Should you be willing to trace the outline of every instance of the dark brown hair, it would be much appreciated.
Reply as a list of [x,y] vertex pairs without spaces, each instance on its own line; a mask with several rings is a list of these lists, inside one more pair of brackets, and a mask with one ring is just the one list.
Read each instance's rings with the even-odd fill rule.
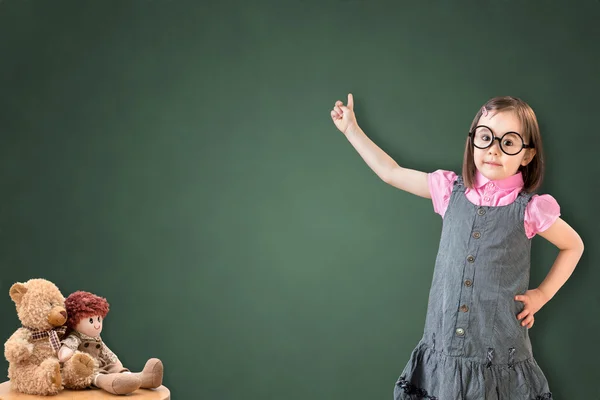
[[[525,102],[518,98],[509,96],[493,97],[485,103],[483,107],[479,109],[470,127],[469,133],[477,126],[484,107],[489,112],[513,112],[520,122],[522,131],[520,132],[526,144],[533,145],[535,152],[533,159],[525,166],[520,166],[518,170],[522,172],[524,183],[523,191],[528,192],[532,192],[540,187],[543,179],[544,169],[544,158],[540,131],[536,116],[532,108]],[[470,137],[468,137],[465,147],[462,171],[463,178],[466,186],[472,188],[475,182],[476,170],[473,153],[473,146]]]
[[76,325],[83,319],[93,316],[98,315],[104,319],[109,311],[109,305],[106,299],[88,292],[78,291],[69,295],[65,300],[65,306],[68,316],[66,324],[70,330],[74,330]]

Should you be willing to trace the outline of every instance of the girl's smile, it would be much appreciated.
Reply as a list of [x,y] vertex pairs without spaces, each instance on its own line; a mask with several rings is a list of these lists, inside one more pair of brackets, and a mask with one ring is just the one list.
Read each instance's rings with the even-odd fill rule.
[[497,162],[490,161],[486,161],[485,164],[492,167],[499,167],[503,165]]

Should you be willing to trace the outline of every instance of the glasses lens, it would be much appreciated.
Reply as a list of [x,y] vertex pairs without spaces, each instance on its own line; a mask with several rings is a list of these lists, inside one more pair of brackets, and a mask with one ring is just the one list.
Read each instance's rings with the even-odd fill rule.
[[482,148],[487,148],[491,143],[493,139],[493,135],[491,131],[486,127],[477,127],[475,131],[474,138],[474,143],[475,147]]
[[506,133],[502,138],[500,142],[502,150],[507,154],[514,155],[518,153],[522,150],[523,146],[523,141],[520,135],[513,133]]

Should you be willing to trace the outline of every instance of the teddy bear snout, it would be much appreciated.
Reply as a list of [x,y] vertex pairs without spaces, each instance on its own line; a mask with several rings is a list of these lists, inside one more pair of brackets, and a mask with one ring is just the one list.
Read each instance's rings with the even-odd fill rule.
[[48,322],[53,326],[57,326],[55,327],[61,326],[65,323],[67,319],[67,315],[66,310],[62,307],[54,307],[50,312],[48,316]]

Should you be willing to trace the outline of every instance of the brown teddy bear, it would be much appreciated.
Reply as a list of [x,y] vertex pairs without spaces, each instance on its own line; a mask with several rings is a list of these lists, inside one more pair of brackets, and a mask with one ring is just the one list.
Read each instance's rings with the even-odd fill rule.
[[[64,303],[65,299],[54,283],[44,279],[32,279],[24,283],[16,283],[10,288],[9,293],[16,306],[17,313],[22,325],[5,343],[5,357],[9,363],[8,375],[12,388],[22,393],[40,395],[55,395],[63,388],[62,383],[61,367],[56,354],[60,348],[60,340],[65,333],[67,316]],[[72,358],[64,365],[63,369],[81,377],[90,377],[93,371],[94,363],[90,355],[82,354]]]
[[96,367],[92,380],[85,382],[80,379],[74,379],[68,374],[63,374],[65,387],[73,389],[83,389],[87,387],[98,387],[112,394],[123,395],[131,393],[140,388],[157,388],[162,384],[163,372],[163,364],[159,359],[153,358],[147,361],[143,371],[138,373],[131,373],[101,339],[100,334],[102,330],[103,322],[109,310],[109,305],[106,299],[88,292],[78,291],[66,297],[65,304],[68,316],[67,323],[68,330],[66,338],[62,340],[62,345],[58,354],[59,360],[67,362],[82,352],[90,355],[94,358]]

